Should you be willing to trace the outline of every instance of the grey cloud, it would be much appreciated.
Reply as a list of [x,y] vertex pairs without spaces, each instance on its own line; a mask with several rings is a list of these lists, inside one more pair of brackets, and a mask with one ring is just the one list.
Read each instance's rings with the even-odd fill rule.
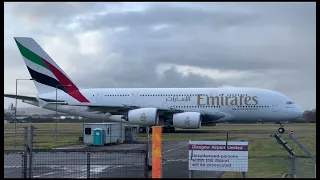
[[[107,7],[120,5],[122,3],[112,2],[108,3],[90,2],[82,2],[84,3],[76,2],[42,2],[40,3],[36,2],[20,3],[8,3],[11,13],[15,13],[16,16],[21,18],[40,23],[43,22],[47,25],[54,26],[61,24],[66,24],[73,21],[76,17],[80,15],[84,15],[88,13],[96,13],[107,8]],[[45,23],[45,21],[48,22],[49,23]]]
[[[126,31],[114,35],[119,39],[114,45],[124,54],[138,56],[141,54],[150,61],[159,62],[170,62],[183,65],[189,64],[200,67],[204,67],[224,69],[229,69],[248,70],[277,68],[278,69],[290,69],[309,65],[300,60],[308,56],[312,59],[314,54],[311,48],[309,52],[300,50],[308,45],[313,47],[315,42],[313,38],[315,35],[315,28],[308,27],[309,34],[304,32],[305,27],[300,24],[306,21],[306,17],[313,19],[314,12],[305,13],[301,18],[296,13],[298,6],[295,4],[280,4],[280,8],[275,4],[266,5],[266,9],[259,14],[259,11],[264,9],[263,5],[247,3],[253,12],[249,13],[227,11],[222,13],[213,11],[190,8],[183,8],[167,4],[155,5],[145,11],[139,12],[112,13],[95,18],[91,21],[82,22],[83,27],[90,27],[94,29],[118,27],[127,27]],[[238,27],[238,36],[232,33],[233,39],[228,38],[228,33],[223,32],[229,27]],[[169,24],[169,27],[158,31],[152,30],[151,26],[160,24]],[[277,29],[268,32],[267,29],[272,27],[286,28],[286,31],[280,33]],[[309,5],[301,6],[300,11],[313,10]],[[246,51],[239,50],[234,44],[236,43],[241,45],[241,41]],[[286,34],[292,42],[283,45]],[[265,45],[265,41],[271,41],[273,38],[273,42]],[[248,30],[253,29],[252,32],[244,29],[245,26]],[[261,27],[256,31],[254,27]],[[209,3],[204,4],[210,7]],[[248,46],[250,42],[254,44]],[[225,28],[218,31],[221,27]]]
[[191,73],[187,75],[183,75],[176,70],[174,67],[171,68],[163,72],[164,75],[160,78],[159,83],[156,84],[155,87],[173,87],[186,88],[191,87],[189,88],[196,87],[217,87],[221,85],[221,84],[214,80],[206,76],[202,76],[192,73]]
[[[113,88],[117,87],[128,88],[128,87],[135,88],[158,88],[165,87],[169,88],[174,87],[178,88],[185,87],[214,87],[222,85],[211,78],[205,76],[205,77],[195,74],[191,73],[187,75],[183,75],[177,71],[174,67],[172,67],[164,71],[162,76],[158,76],[154,70],[147,65],[142,65],[140,66],[124,66],[115,70],[111,72],[110,71],[103,73],[104,78],[92,78],[95,77],[101,77],[102,72],[87,72],[87,74],[82,74],[79,76],[75,77],[74,81],[81,87],[92,88],[92,84],[96,88]],[[87,80],[91,82],[89,87]],[[90,75],[88,78],[88,73]]]
[[163,24],[175,25],[192,26],[196,25],[199,26],[205,25],[206,26],[215,26],[215,28],[227,26],[232,25],[239,25],[244,24],[251,21],[258,21],[259,19],[258,15],[253,16],[250,14],[243,13],[223,12],[206,11],[206,10],[187,8],[183,8],[166,4],[157,4],[144,11],[131,11],[127,12],[111,13],[104,15],[98,15],[90,21],[81,22],[87,28],[112,27],[116,27],[127,26],[131,27],[144,26],[149,26]]
[[[115,42],[114,46],[121,50],[122,53],[132,56],[143,56],[150,61],[159,62],[175,63],[182,65],[191,65],[201,67],[225,69],[249,70],[274,68],[281,69],[295,68],[302,63],[301,59],[307,56],[311,56],[315,53],[309,53],[310,50],[301,53],[298,48],[301,44],[288,45],[285,47],[277,44],[277,39],[275,39],[274,45],[268,46],[261,44],[253,45],[252,51],[250,51],[251,46],[242,46],[247,49],[244,52],[231,44],[237,43],[237,38],[231,41],[229,40],[224,43],[220,36],[225,34],[223,33],[217,34],[208,32],[206,38],[206,34],[201,33],[207,30],[200,31],[201,29],[197,32],[191,33],[178,28],[172,28],[169,30],[162,30],[159,32],[155,32],[147,29],[139,28],[136,30],[130,29],[129,32],[120,33],[115,35],[115,37],[120,40]],[[251,34],[241,34],[249,39],[250,42]],[[279,59],[278,55],[286,57],[280,60]],[[258,49],[261,52],[254,52]],[[288,48],[293,49],[288,52]],[[262,52],[265,56],[261,56]]]
[[[151,5],[144,11],[115,12],[102,15],[98,15],[90,20],[82,21],[83,27],[96,29],[98,28],[126,26],[130,27],[149,26],[163,24],[175,25],[188,27],[193,26],[202,26],[211,27],[213,29],[218,29],[230,26],[252,26],[269,24],[270,25],[291,25],[296,24],[296,26],[304,25],[305,26],[315,26],[316,16],[316,12],[315,3],[232,3],[194,3],[199,6],[194,6],[193,3],[185,3],[185,6],[180,6],[170,3],[156,3]],[[218,11],[215,9],[223,8],[224,6],[224,11]],[[235,7],[236,7],[242,11],[234,11]]]
[[13,12],[18,14],[19,15],[28,16],[28,18],[46,18],[50,17],[59,18],[64,18],[72,15],[72,16],[76,15],[80,13],[93,12],[100,9],[105,6],[105,4],[102,5],[98,3],[92,2],[77,3],[53,2],[43,2],[41,3],[29,2],[27,3],[21,3],[20,5],[16,6],[13,7]]
[[[79,13],[87,14],[108,9],[107,5],[88,5],[84,11],[73,10],[73,6],[67,5],[59,10],[59,16],[54,16],[54,9],[46,6],[49,12],[38,11],[30,14],[33,8],[17,14],[16,18],[24,14],[28,18],[33,18],[34,14],[39,15],[44,14],[42,21],[37,22],[44,28],[30,30],[28,35],[38,38],[54,36],[62,36],[66,42],[79,48],[79,43],[72,34],[91,30],[103,33],[103,48],[108,47],[106,54],[89,56],[76,53],[68,56],[69,60],[77,65],[77,71],[68,73],[68,68],[63,68],[79,87],[111,87],[214,87],[225,85],[261,87],[276,90],[288,95],[304,108],[315,108],[315,75],[316,71],[315,30],[315,5],[308,3],[226,3],[215,3],[224,6],[224,11],[215,11],[220,8],[210,3],[188,3],[181,4],[157,3],[149,3],[144,11],[115,12],[79,21],[81,29],[70,30],[63,28],[52,30],[53,22],[61,17],[61,23],[67,24]],[[248,72],[247,76],[241,78],[221,80],[195,74],[183,75],[172,67],[159,76],[156,72],[157,65],[164,63],[214,69],[225,71],[232,70]],[[5,66],[9,69],[18,69],[13,65],[19,63],[23,68],[24,65],[17,48],[7,44],[5,46]],[[155,31],[152,26],[160,25],[168,23],[168,27]],[[119,58],[110,59],[107,53],[120,54]],[[126,27],[124,31],[116,32],[115,28]],[[20,33],[26,33],[25,29],[21,29]]]

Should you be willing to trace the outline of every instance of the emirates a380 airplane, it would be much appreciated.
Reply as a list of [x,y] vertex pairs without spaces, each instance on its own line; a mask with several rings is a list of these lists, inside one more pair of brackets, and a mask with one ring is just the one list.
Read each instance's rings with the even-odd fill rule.
[[[35,84],[38,93],[35,97],[10,94],[4,94],[4,97],[15,98],[19,99],[26,103],[47,109],[65,113],[72,115],[115,122],[122,122],[141,126],[140,131],[144,131],[143,127],[158,125],[163,125],[165,130],[174,131],[174,128],[197,129],[202,126],[225,122],[281,122],[294,120],[302,115],[302,109],[289,98],[282,94],[274,91],[256,88],[233,87],[213,88],[102,88],[80,89],[74,84],[66,74],[40,46],[36,42],[34,39],[27,37],[14,37],[16,43],[31,76]],[[282,125],[278,130],[280,134],[285,131]]]

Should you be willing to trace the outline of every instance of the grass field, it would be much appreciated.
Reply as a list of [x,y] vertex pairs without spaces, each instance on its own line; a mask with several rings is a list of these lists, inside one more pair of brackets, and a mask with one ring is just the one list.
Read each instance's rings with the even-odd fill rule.
[[[266,178],[279,178],[285,173],[289,173],[289,159],[283,159],[289,155],[277,141],[269,134],[235,134],[229,133],[229,140],[246,140],[250,141],[249,148],[249,171],[247,175],[248,178],[255,178],[259,177]],[[54,143],[55,136],[52,134],[39,134],[34,137],[34,147],[41,148],[49,148],[66,146],[71,145],[79,145],[82,143],[77,140],[82,134],[60,134],[57,137],[57,144]],[[163,142],[175,142],[193,140],[226,140],[226,134],[169,134],[163,133]],[[242,125],[238,124],[234,125],[228,124],[222,124],[214,127],[204,127],[201,129],[226,130],[274,130],[278,128],[278,125]],[[294,136],[314,155],[316,155],[316,134],[301,134],[298,133]],[[310,177],[311,174],[314,174],[314,168],[312,162],[301,158],[296,161],[297,174],[304,174],[304,177]],[[294,130],[295,132],[312,131],[316,130],[315,124],[290,124],[285,126],[287,130]],[[285,134],[281,137],[287,142],[290,147],[293,147],[297,156],[305,155],[301,149],[289,138],[287,134]],[[82,124],[75,124],[58,124],[58,130],[82,130]],[[12,149],[13,138],[14,134],[4,134],[4,149]],[[34,124],[37,129],[42,130],[53,130],[55,126],[54,122],[53,124]],[[24,136],[21,134],[17,134],[17,149],[23,149]],[[241,177],[241,173],[236,173],[226,172],[223,176],[223,178],[234,178]],[[6,124],[3,130],[13,130],[14,126],[13,124]],[[17,129],[22,130],[26,124],[17,124]],[[145,135],[139,135],[139,140],[145,140]]]
[[[55,123],[17,123],[16,126],[17,130],[24,130],[25,125],[26,126],[33,125],[40,130],[54,130],[55,128]],[[79,130],[81,131],[83,127],[83,124],[81,123],[58,123],[57,126],[59,130]],[[14,130],[14,123],[10,124],[5,124],[4,126],[4,130]]]
[[[69,134],[58,134],[57,137],[57,143],[55,143],[55,134],[51,134],[47,133],[49,134],[37,134],[32,138],[34,138],[34,142],[33,146],[36,148],[49,148],[62,147],[82,144],[78,139],[78,138],[83,135],[79,133]],[[12,149],[21,150],[24,148],[24,135],[22,134],[17,134],[16,137],[16,148],[13,148],[14,136],[14,134],[4,134],[4,150],[14,150]]]

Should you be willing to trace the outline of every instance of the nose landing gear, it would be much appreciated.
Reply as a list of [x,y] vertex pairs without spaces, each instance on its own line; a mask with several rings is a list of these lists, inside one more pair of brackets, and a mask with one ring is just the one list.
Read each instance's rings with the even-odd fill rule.
[[285,124],[280,123],[280,128],[279,126],[278,132],[281,134],[285,132],[284,125]]

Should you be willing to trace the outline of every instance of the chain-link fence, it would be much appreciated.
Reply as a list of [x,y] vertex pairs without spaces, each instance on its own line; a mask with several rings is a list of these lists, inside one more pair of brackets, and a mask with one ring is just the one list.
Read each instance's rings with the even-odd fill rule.
[[306,157],[296,157],[295,165],[296,169],[295,170],[295,174],[297,178],[315,178],[316,176],[316,165],[313,159],[305,156]]
[[[126,136],[127,131],[123,131],[116,128],[111,129],[106,129],[105,136],[97,136],[100,141],[96,144],[95,136],[90,136],[90,134],[78,134],[71,137],[69,133],[63,134],[58,134],[69,143],[69,138],[81,142],[76,145],[71,145],[67,143],[69,147],[63,147],[64,140],[55,142],[55,137],[49,132],[44,132],[33,126],[25,127],[22,141],[22,148],[18,146],[14,147],[21,150],[6,150],[4,154],[4,177],[7,178],[126,178],[130,177],[137,178],[143,178],[148,177],[147,153],[148,149],[146,145],[146,137],[144,142],[139,143],[131,138],[131,141],[124,141]],[[49,137],[53,137],[53,143],[51,140]],[[99,133],[104,132],[102,129]],[[87,135],[89,137],[83,137]]]
[[4,178],[24,178],[24,152],[22,151],[6,150],[8,151],[4,151]]
[[97,150],[97,149],[50,149],[35,149],[32,154],[32,169],[30,173],[33,178],[127,178],[131,177],[136,178],[145,178],[145,150],[132,150],[110,149]]
[[[75,123],[77,128],[68,125],[58,124],[57,136],[52,129],[54,124],[50,126],[46,125],[36,124],[31,137],[30,134],[30,127],[27,134],[23,134],[24,128],[18,127],[20,132],[16,139],[16,151],[8,151],[8,149],[13,149],[13,134],[5,134],[5,155],[4,164],[5,177],[62,178],[82,178],[135,177],[151,177],[151,172],[149,167],[152,163],[151,144],[146,149],[146,133],[138,133],[129,141],[125,142],[126,138],[119,138],[119,135],[110,135],[109,137],[110,143],[103,146],[91,145],[87,144],[83,130],[83,125],[79,125]],[[290,155],[286,149],[274,138],[274,131],[265,131],[266,127],[262,125],[243,126],[237,127],[238,130],[223,131],[219,130],[206,130],[210,128],[204,127],[203,131],[176,130],[176,133],[163,133],[162,136],[163,143],[162,148],[162,178],[186,178],[190,177],[189,164],[189,141],[246,141],[249,143],[248,150],[248,172],[244,175],[249,178],[269,178],[290,177],[292,172],[296,177],[301,178],[306,177],[311,178],[315,178],[315,159],[310,157],[316,155],[316,137],[315,133],[298,133],[293,136],[301,143],[299,145],[285,133],[281,137],[295,153],[294,160],[290,159]],[[192,178],[215,178],[224,177],[229,178],[242,177],[241,172],[192,171]],[[33,143],[25,143],[25,137],[29,136]],[[213,129],[232,128],[230,125],[227,127],[209,127]],[[301,146],[310,151],[309,154],[301,150]],[[150,133],[150,141],[152,138],[152,133]],[[119,129],[112,129],[119,132]],[[11,139],[6,139],[9,135]],[[248,129],[243,131],[241,128]]]
[[[181,177],[186,178],[190,177],[190,171],[188,171],[189,161],[189,151],[188,146],[189,141],[227,141],[246,141],[249,143],[248,156],[248,172],[244,174],[247,178],[277,178],[282,177],[286,174],[290,175],[291,171],[291,167],[290,154],[286,150],[274,137],[273,133],[242,131],[235,132],[231,131],[227,133],[229,131],[214,131],[214,130],[201,133],[201,129],[195,133],[189,132],[176,130],[176,133],[163,133],[163,155],[162,153],[163,170],[162,174],[164,178],[170,178]],[[295,177],[309,177],[314,178],[315,163],[309,161],[309,165],[301,166],[299,165],[307,161],[303,157],[308,157],[304,152],[300,151],[296,143],[289,138],[288,134],[282,134],[281,138],[292,148],[296,155],[295,161]],[[241,172],[235,172],[203,171],[192,171],[192,178],[218,178],[222,177],[229,178],[240,178],[244,176]],[[302,142],[314,155],[315,153],[315,146],[309,145],[315,142],[315,134],[298,134],[294,136]],[[303,169],[309,166],[309,172]],[[300,174],[304,171],[304,175]]]
[[[47,148],[76,147],[82,147],[89,144],[83,141],[86,140],[84,133],[84,124],[80,123],[35,123],[31,124],[27,123],[17,123],[16,128],[14,124],[6,124],[4,131],[4,150],[23,150],[24,146],[24,138],[25,136],[24,127],[32,125],[34,126],[33,135],[33,148]],[[109,133],[109,144],[114,143],[119,143],[117,144],[126,143],[133,143],[131,144],[140,143],[145,143],[145,135],[140,135],[134,134],[137,130],[133,127],[122,124],[120,127],[112,126],[109,131],[106,128],[104,132],[105,134]],[[98,123],[97,127],[98,126],[105,126],[102,124],[109,124],[107,123]],[[128,136],[127,133],[135,135]]]
[[316,138],[315,134],[313,135],[307,134],[299,135],[289,134],[290,141],[292,142],[292,148],[296,155],[295,156],[294,167],[295,167],[294,171],[295,177],[300,178],[315,178],[316,176],[316,155],[315,157],[316,151]]

